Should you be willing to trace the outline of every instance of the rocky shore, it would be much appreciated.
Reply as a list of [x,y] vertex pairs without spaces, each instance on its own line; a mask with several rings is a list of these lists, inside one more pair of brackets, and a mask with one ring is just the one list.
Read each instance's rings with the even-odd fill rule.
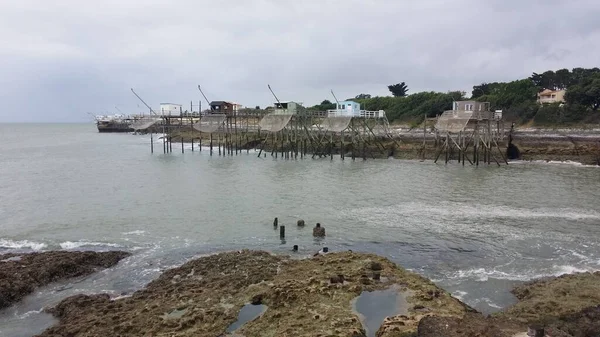
[[130,254],[122,251],[100,252],[78,252],[52,251],[48,252],[21,254],[6,254],[0,255],[0,309],[5,308],[19,301],[31,293],[37,288],[60,280],[88,275],[100,269],[112,267]]
[[[106,294],[72,296],[49,310],[60,322],[42,333],[43,337],[74,336],[370,336],[522,336],[530,325],[544,326],[547,336],[596,336],[600,334],[600,273],[575,274],[527,283],[514,289],[518,304],[490,317],[482,315],[421,276],[405,270],[386,259],[372,254],[346,252],[322,254],[309,258],[299,259],[257,251],[240,251],[223,253],[197,258],[166,272],[145,287],[126,298],[112,299]],[[250,308],[254,315],[242,314]]]
[[[513,135],[513,143],[519,150],[523,161],[557,161],[564,162],[568,161],[577,162],[588,165],[600,165],[600,129],[579,130],[517,129]],[[338,155],[344,151],[346,158],[351,158],[353,151],[356,158],[384,158],[393,157],[399,159],[417,159],[434,160],[438,152],[433,133],[429,132],[425,134],[425,142],[423,142],[423,129],[404,129],[392,129],[395,139],[381,137],[376,141],[372,141],[364,147],[353,149],[348,138],[342,150],[341,138],[337,136],[333,137],[333,145],[330,150],[328,143],[319,148],[318,156],[327,156],[331,153]],[[263,143],[256,134],[251,137],[240,139],[237,144],[238,150],[255,149],[264,146],[265,153],[271,153],[273,144],[269,142]],[[189,143],[193,139],[197,143],[202,135],[199,131],[177,131],[172,136],[172,142],[177,143],[183,141]],[[505,153],[508,145],[507,140],[499,144],[501,152]],[[495,148],[493,153],[499,162],[503,161],[502,155]],[[203,145],[208,146],[208,135],[203,135]],[[457,159],[458,153],[450,153],[450,160]],[[215,154],[217,151],[217,137],[215,134],[214,147]],[[277,144],[276,150],[281,152],[281,144]],[[284,143],[283,148],[291,148],[290,144]]]

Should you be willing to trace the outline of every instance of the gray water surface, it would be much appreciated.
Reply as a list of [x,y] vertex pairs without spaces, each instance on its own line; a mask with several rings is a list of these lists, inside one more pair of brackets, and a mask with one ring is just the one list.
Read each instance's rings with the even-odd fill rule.
[[255,305],[251,304],[245,304],[241,309],[238,315],[236,322],[232,323],[226,330],[227,333],[231,333],[242,327],[245,324],[257,318],[267,310],[267,306],[260,304]]
[[[103,292],[116,296],[135,291],[167,269],[200,255],[218,251],[247,248],[289,253],[294,244],[299,245],[301,254],[311,254],[326,246],[332,251],[349,250],[370,252],[386,256],[401,265],[432,279],[439,285],[483,312],[493,312],[515,302],[509,291],[515,284],[537,277],[580,271],[600,270],[600,168],[567,164],[516,163],[509,166],[464,167],[455,163],[446,166],[428,161],[380,160],[287,160],[257,157],[253,151],[232,157],[209,156],[207,149],[192,153],[188,144],[184,155],[174,143],[172,154],[150,153],[150,137],[125,134],[98,134],[94,125],[21,125],[0,124],[0,252],[54,249],[125,249],[134,253],[117,266],[60,288],[50,286],[39,290],[25,301],[0,313],[0,336],[29,336],[44,329],[27,323],[45,319],[39,310],[73,294]],[[312,239],[312,227],[319,221],[326,229],[327,237],[319,242]],[[275,216],[286,229],[285,245],[271,224]],[[303,229],[294,225],[300,217],[308,223]]]
[[360,315],[361,321],[368,337],[374,337],[381,326],[385,318],[397,315],[408,315],[408,305],[406,298],[408,294],[401,292],[394,286],[384,290],[368,291],[363,291],[354,301],[353,306],[354,311]]

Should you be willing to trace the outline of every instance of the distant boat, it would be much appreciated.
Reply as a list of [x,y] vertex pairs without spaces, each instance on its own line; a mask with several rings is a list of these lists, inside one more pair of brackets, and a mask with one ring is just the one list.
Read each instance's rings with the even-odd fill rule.
[[137,119],[134,117],[129,117],[124,115],[120,115],[100,115],[94,116],[97,127],[100,133],[106,133],[113,132],[111,133],[120,132],[133,132],[132,124]]

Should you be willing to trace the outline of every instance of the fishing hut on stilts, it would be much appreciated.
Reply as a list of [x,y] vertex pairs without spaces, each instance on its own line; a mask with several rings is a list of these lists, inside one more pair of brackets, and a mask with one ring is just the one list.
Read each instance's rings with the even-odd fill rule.
[[352,158],[361,157],[366,160],[368,152],[371,157],[375,158],[374,151],[379,152],[379,156],[387,157],[390,153],[390,149],[385,146],[383,140],[391,140],[397,144],[395,139],[392,136],[389,129],[389,124],[384,110],[374,111],[362,110],[359,103],[352,101],[339,101],[332,90],[331,93],[335,100],[336,104],[336,109],[328,110],[327,115],[317,127],[317,138],[316,147],[313,153],[313,158],[317,156],[321,157],[328,156],[332,159],[335,151],[337,141],[339,141],[339,153],[343,161],[349,151]]
[[439,116],[435,125],[437,148],[434,163],[437,163],[441,156],[444,155],[445,165],[452,160],[456,160],[464,166],[466,161],[472,165],[487,164],[494,162],[499,166],[503,164],[508,164],[505,154],[499,145],[504,139],[504,125],[501,112],[492,112],[489,108],[490,104],[486,102],[468,101],[458,101],[453,103],[453,110],[446,111]]

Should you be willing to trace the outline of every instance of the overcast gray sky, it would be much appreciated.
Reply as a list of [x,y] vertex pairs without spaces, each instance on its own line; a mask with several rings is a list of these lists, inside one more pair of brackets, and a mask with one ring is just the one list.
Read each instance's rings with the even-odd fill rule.
[[600,0],[422,0],[418,1],[396,0],[209,0],[103,0],[0,0],[0,122],[91,121],[87,113],[116,113],[115,106],[128,113],[140,112],[142,104],[129,92],[132,87],[155,109],[162,102],[189,103],[201,99],[197,84],[201,85],[210,100],[232,100],[247,106],[266,106],[273,101],[266,84],[271,84],[281,100],[299,101],[312,105],[330,97],[331,88],[340,99],[362,94],[388,95],[387,85],[405,80],[412,93],[425,90],[470,90],[473,85],[483,82],[512,80],[550,69],[600,66]]

